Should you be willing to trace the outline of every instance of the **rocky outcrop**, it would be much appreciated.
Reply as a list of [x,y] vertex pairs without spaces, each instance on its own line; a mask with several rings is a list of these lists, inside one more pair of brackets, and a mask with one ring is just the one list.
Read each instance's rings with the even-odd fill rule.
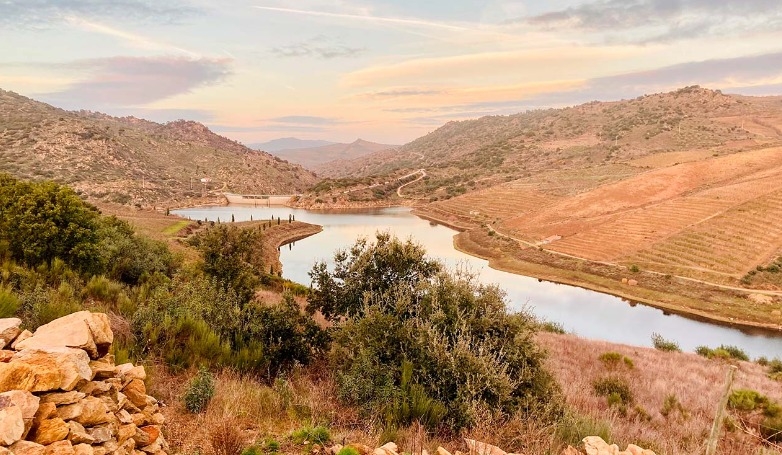
[[166,455],[168,447],[160,429],[164,421],[157,400],[146,393],[144,367],[129,364],[115,365],[114,357],[109,354],[113,336],[106,314],[83,311],[60,318],[40,327],[33,333],[20,330],[21,319],[0,319],[0,437],[0,453],[40,455],[46,454],[71,455]]

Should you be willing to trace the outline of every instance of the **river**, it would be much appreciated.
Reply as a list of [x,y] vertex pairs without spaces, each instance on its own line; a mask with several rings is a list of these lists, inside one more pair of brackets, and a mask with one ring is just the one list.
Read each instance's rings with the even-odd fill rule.
[[775,336],[762,331],[744,330],[699,321],[676,315],[667,314],[656,308],[628,302],[616,297],[576,287],[548,282],[491,269],[487,261],[467,255],[454,249],[452,239],[457,232],[445,226],[433,224],[411,214],[408,208],[396,208],[329,213],[279,207],[214,206],[175,210],[175,214],[196,220],[227,221],[233,216],[236,221],[267,219],[273,216],[282,218],[284,222],[292,214],[296,220],[323,226],[323,232],[281,248],[281,259],[284,277],[306,285],[310,284],[308,272],[316,261],[329,261],[336,249],[350,247],[359,236],[372,237],[377,230],[388,231],[403,239],[410,237],[424,246],[430,256],[438,258],[450,267],[466,267],[478,274],[482,282],[498,284],[507,294],[508,305],[513,310],[528,310],[541,319],[559,323],[568,331],[583,337],[639,346],[651,346],[651,335],[658,332],[665,338],[677,342],[684,351],[693,352],[696,347],[702,345],[716,347],[722,344],[738,346],[753,357],[764,356],[771,358],[782,356],[782,336]]

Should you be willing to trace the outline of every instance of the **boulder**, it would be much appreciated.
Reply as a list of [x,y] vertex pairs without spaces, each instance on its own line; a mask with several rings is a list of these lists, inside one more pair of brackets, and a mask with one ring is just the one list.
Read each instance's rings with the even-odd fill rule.
[[87,429],[87,433],[94,439],[94,443],[99,444],[108,442],[114,439],[114,433],[109,425],[101,425]]
[[71,392],[57,393],[51,393],[41,396],[41,403],[47,403],[51,402],[58,406],[63,405],[72,404],[77,402],[85,398],[87,394],[77,391],[69,391]]
[[33,420],[39,408],[40,402],[40,398],[27,391],[18,390],[8,391],[9,392],[0,393],[0,406],[7,401],[21,409],[24,420],[31,423]]
[[25,429],[22,408],[11,403],[10,399],[7,398],[0,403],[0,444],[7,446],[12,444],[22,439]]
[[137,431],[137,427],[132,424],[125,424],[120,426],[119,426],[117,434],[117,440],[119,444],[123,444],[126,440],[136,436]]
[[113,340],[113,334],[110,328],[108,316],[102,313],[92,313],[88,311],[80,311],[55,320],[38,328],[31,337],[16,344],[16,350],[56,347],[67,347],[80,349],[86,351],[91,358],[98,358],[107,353]]
[[15,355],[15,351],[9,350],[0,350],[0,362],[5,363],[10,362],[14,355]]
[[610,445],[601,438],[597,436],[588,436],[581,441],[584,445],[584,449],[587,455],[619,455],[619,449],[617,445]]
[[73,446],[74,454],[75,455],[94,455],[93,447],[87,444],[78,444]]
[[37,423],[43,420],[49,419],[53,418],[58,417],[58,409],[54,403],[41,403],[34,417],[34,423],[38,424]]
[[15,318],[4,318],[0,320],[0,350],[10,346],[13,341],[20,335],[21,331],[20,327],[22,322],[21,319]]
[[437,455],[452,455],[451,453],[444,448],[440,446],[437,449]]
[[498,447],[482,442],[471,439],[464,438],[471,455],[506,455],[508,453]]
[[39,364],[16,361],[6,363],[0,363],[0,392],[4,392],[14,390],[20,390],[34,392],[41,392],[59,389],[63,382],[63,375],[58,369],[56,364],[49,362]]
[[80,444],[84,443],[88,444],[92,444],[96,442],[94,437],[87,433],[87,431],[82,425],[77,422],[73,421],[69,421],[68,424],[69,429],[68,440],[75,444]]
[[[45,372],[53,371],[60,374],[60,383],[57,387],[45,389],[25,389],[32,391],[50,391],[58,388],[67,391],[71,391],[81,382],[91,380],[92,373],[89,367],[89,358],[85,352],[78,349],[63,347],[50,347],[46,348],[22,350],[16,354],[10,365],[21,363],[31,365]],[[4,366],[0,364],[0,370]]]
[[133,379],[122,389],[122,393],[124,393],[132,404],[141,409],[147,406],[147,397],[145,385],[143,381],[139,379]]
[[30,440],[39,444],[48,445],[58,441],[61,441],[66,439],[69,433],[69,428],[65,421],[59,418],[53,418],[40,421],[34,425],[28,438]]
[[[373,453],[374,449],[370,447],[363,444],[357,443],[351,443],[346,447],[350,447],[356,450],[359,454],[363,455],[367,455]],[[144,448],[141,449],[144,450]]]
[[630,286],[636,286],[638,285],[638,281],[633,279],[629,279],[627,284]]
[[111,421],[107,407],[100,398],[94,397],[88,397],[78,403],[82,406],[81,412],[73,419],[86,427],[98,425]]
[[44,451],[44,455],[74,455],[74,450],[72,445],[70,441],[64,440],[49,445],[45,447]]
[[561,452],[561,455],[582,455],[580,451],[579,451],[575,448],[569,445]]
[[17,347],[18,343],[19,343],[33,336],[33,333],[28,330],[23,330],[16,338],[11,344],[11,346],[10,346],[12,350],[18,350]]
[[22,440],[12,444],[9,448],[13,453],[15,455],[44,455],[45,446],[29,441]]
[[376,455],[398,455],[398,446],[393,442],[389,442],[378,448],[374,449],[373,454]]
[[108,392],[112,388],[111,384],[101,381],[92,381],[81,384],[77,390],[88,395],[97,395],[102,394]]

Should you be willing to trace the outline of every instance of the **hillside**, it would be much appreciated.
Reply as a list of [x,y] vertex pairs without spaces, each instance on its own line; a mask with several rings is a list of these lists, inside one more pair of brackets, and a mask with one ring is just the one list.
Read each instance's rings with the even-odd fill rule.
[[[128,204],[184,204],[193,199],[217,195],[221,192],[288,194],[305,190],[317,180],[312,173],[295,164],[288,163],[267,153],[253,150],[212,132],[202,124],[188,121],[179,121],[161,124],[131,117],[121,118],[86,111],[70,112],[0,89],[0,172],[8,172],[20,178],[50,179],[67,184],[95,200]],[[201,179],[211,180],[202,185]]]
[[531,177],[543,171],[591,168],[622,163],[662,153],[704,150],[722,154],[778,141],[781,132],[773,119],[766,118],[768,113],[782,111],[782,101],[777,98],[759,98],[734,96],[695,87],[690,87],[673,92],[644,96],[636,99],[613,102],[594,102],[569,108],[532,111],[509,116],[491,116],[473,120],[449,123],[429,134],[401,147],[393,154],[381,152],[343,164],[336,177],[363,177],[426,168],[431,178],[407,190],[427,200],[440,200],[502,183]]
[[274,155],[290,162],[299,164],[321,175],[329,177],[338,175],[346,162],[364,157],[382,151],[392,149],[397,146],[392,145],[380,144],[359,139],[349,144],[341,143],[332,144],[316,147],[310,147],[273,151]]

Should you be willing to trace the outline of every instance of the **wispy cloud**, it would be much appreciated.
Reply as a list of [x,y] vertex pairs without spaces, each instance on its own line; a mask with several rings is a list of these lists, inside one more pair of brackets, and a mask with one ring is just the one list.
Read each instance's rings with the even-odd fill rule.
[[173,52],[185,54],[192,58],[200,58],[199,54],[195,52],[147,37],[125,31],[120,29],[73,16],[69,16],[64,19],[70,25],[83,30],[117,38],[133,46],[151,50]]
[[759,26],[778,27],[782,13],[782,3],[776,0],[753,0],[731,1],[701,0],[596,0],[531,17],[518,18],[507,22],[520,23],[552,29],[577,29],[604,33],[610,36],[612,40],[621,40],[616,34],[633,29],[640,32],[623,37],[624,42],[666,42],[712,34],[754,30]]
[[271,53],[279,57],[315,57],[323,59],[346,58],[356,57],[366,52],[367,48],[352,47],[337,43],[324,36],[320,35],[314,38],[284,46],[280,46],[270,49]]
[[7,0],[0,2],[0,25],[7,27],[33,27],[38,28],[47,27],[58,21],[70,16],[89,18],[115,19],[123,21],[165,23],[176,23],[201,11],[197,8],[177,1],[135,0],[109,1],[101,0]]
[[414,27],[446,30],[455,31],[469,31],[472,29],[458,25],[415,18],[408,18],[388,17],[365,14],[354,14],[309,10],[263,6],[254,6],[254,8],[265,11],[289,14],[303,15],[368,23],[411,26]]
[[63,90],[39,95],[43,100],[68,108],[99,108],[123,106],[139,106],[178,95],[188,93],[200,87],[214,84],[223,80],[231,74],[230,59],[192,59],[166,56],[164,57],[117,57],[79,61],[68,64],[69,68],[88,73],[87,78],[71,85]]

